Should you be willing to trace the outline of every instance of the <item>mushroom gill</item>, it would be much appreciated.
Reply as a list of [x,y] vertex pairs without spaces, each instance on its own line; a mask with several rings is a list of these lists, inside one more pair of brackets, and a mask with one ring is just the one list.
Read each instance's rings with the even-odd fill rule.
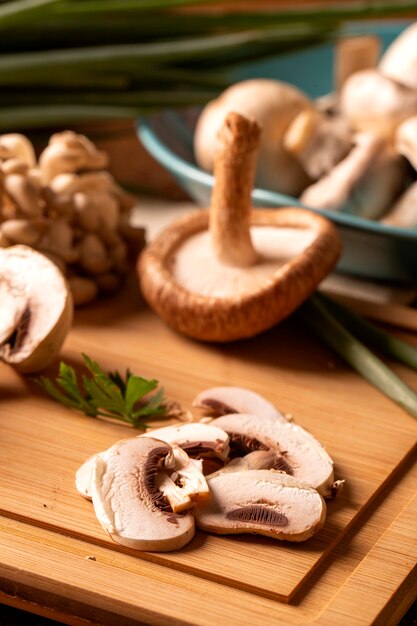
[[274,405],[259,394],[251,390],[243,388],[230,386],[222,386],[207,389],[196,396],[193,401],[193,406],[200,408],[207,414],[216,417],[228,414],[237,413],[246,413],[256,415],[263,417],[264,415],[279,419],[284,422],[288,421],[286,417],[277,410]]

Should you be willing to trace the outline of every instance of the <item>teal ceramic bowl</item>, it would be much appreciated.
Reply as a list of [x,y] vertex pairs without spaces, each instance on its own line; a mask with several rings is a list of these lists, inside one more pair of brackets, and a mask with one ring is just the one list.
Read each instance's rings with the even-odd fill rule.
[[[344,213],[336,213],[317,209],[313,211],[333,221],[338,227],[343,243],[343,253],[337,270],[356,276],[382,281],[417,284],[417,230],[392,227]],[[193,127],[198,111],[177,112],[165,111],[161,113],[138,122],[138,134],[143,144],[153,157],[166,168],[189,195],[201,206],[209,206],[213,177],[195,164],[193,153]],[[273,78],[293,83],[314,98],[332,91],[332,75],[334,46],[326,44],[309,50],[247,64],[233,73],[233,80],[242,80],[251,77]],[[255,206],[271,207],[290,206],[304,206],[295,198],[264,189],[253,189],[253,202]],[[387,47],[403,29],[407,25],[403,22],[392,24],[367,24],[365,32],[378,34],[383,48]],[[364,32],[364,26],[352,25],[349,32]]]

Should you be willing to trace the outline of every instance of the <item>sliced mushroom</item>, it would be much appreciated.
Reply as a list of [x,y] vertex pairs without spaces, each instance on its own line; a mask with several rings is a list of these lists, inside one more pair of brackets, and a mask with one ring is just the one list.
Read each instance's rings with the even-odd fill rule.
[[[187,493],[191,499],[204,499],[208,494],[207,485],[202,474],[202,463],[197,461],[197,466],[192,457],[203,460],[208,455],[216,455],[223,463],[227,460],[230,451],[228,435],[219,428],[200,423],[189,423],[178,426],[170,426],[157,429],[144,433],[139,437],[146,437],[159,440],[169,444],[173,447],[174,452],[170,469],[182,478],[181,484],[183,488],[182,493]],[[83,465],[76,471],[76,488],[81,495],[87,498],[91,498],[91,482],[95,455],[85,461]],[[98,454],[104,455],[107,451]],[[181,449],[185,452],[181,455]]]
[[[195,338],[210,341],[228,341],[253,336],[272,326],[290,314],[314,289],[335,264],[340,253],[340,244],[337,232],[331,222],[303,209],[251,210],[251,193],[257,145],[260,132],[258,124],[235,113],[230,113],[219,136],[219,147],[215,167],[216,181],[214,186],[210,211],[194,212],[171,225],[156,238],[141,255],[138,266],[142,292],[149,303],[164,320],[178,331]],[[302,244],[301,253],[290,259],[286,256],[285,244],[288,231],[295,231]]]
[[274,470],[274,467],[276,463],[277,457],[276,451],[269,449],[271,450],[256,450],[247,454],[244,456],[235,458],[222,468],[211,474],[206,478],[209,480],[215,476],[226,473],[233,472],[239,472],[251,470],[268,469]]
[[188,543],[194,535],[194,519],[191,513],[174,514],[157,485],[158,470],[172,451],[169,445],[154,439],[142,437],[137,437],[120,442],[113,447],[107,455],[96,455],[94,465],[92,485],[92,499],[97,518],[104,529],[116,542],[132,548],[153,551],[166,551],[179,549]]
[[14,246],[0,250],[0,359],[24,373],[33,373],[42,370],[54,359],[62,344],[72,323],[73,311],[73,304],[69,288],[63,276],[55,264],[44,256],[25,246]]
[[229,438],[226,433],[222,430],[209,424],[191,422],[177,426],[170,426],[149,431],[140,436],[152,437],[180,447],[187,452],[188,456],[193,457],[208,453],[212,453],[224,461],[227,459],[230,451],[229,446]]
[[256,415],[262,418],[263,416],[276,418],[284,422],[288,421],[286,417],[277,410],[273,404],[268,401],[259,394],[248,389],[229,386],[211,388],[204,391],[197,395],[193,401],[193,406],[203,409],[205,413],[217,417],[223,415],[235,413],[247,413]]
[[293,86],[276,80],[253,79],[237,83],[225,90],[219,98],[207,104],[199,118],[194,135],[194,148],[197,161],[204,169],[213,170],[216,148],[216,136],[229,113],[233,111],[255,119],[264,129],[260,149],[257,171],[257,185],[293,195],[298,195],[308,182],[308,177],[299,163],[283,146],[283,135],[294,117],[301,111],[313,107],[305,95]]
[[268,536],[277,539],[298,542],[307,540],[323,526],[326,515],[326,503],[316,490],[292,477],[281,473],[268,470],[249,470],[243,473],[235,472],[220,474],[209,479],[209,485],[212,496],[210,501],[196,505],[195,510],[196,524],[200,529],[219,534],[253,533]]
[[212,424],[224,430],[230,436],[231,457],[240,456],[256,450],[273,450],[277,453],[274,468],[293,476],[298,480],[309,484],[325,497],[331,496],[334,479],[333,461],[321,444],[309,433],[300,426],[289,422],[284,423],[279,419],[269,416],[258,416],[247,414],[233,414],[223,416],[213,420]]

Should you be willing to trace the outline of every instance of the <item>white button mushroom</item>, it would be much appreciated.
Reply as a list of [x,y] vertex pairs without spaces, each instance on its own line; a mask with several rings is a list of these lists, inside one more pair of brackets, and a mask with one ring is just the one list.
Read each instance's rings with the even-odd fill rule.
[[304,94],[293,86],[279,81],[263,79],[253,79],[237,83],[226,90],[215,100],[208,104],[200,115],[194,134],[194,148],[197,161],[203,168],[209,170],[213,169],[216,146],[216,137],[225,120],[228,113],[234,111],[248,117],[252,117],[264,128],[259,153],[256,181],[259,186],[297,196],[308,182],[308,177],[298,162],[283,146],[283,137],[287,128],[295,116],[303,110],[312,108],[312,104]]
[[24,373],[33,373],[44,369],[56,356],[72,323],[73,305],[70,291],[63,276],[54,263],[42,255],[25,246],[14,246],[0,250],[0,359]]

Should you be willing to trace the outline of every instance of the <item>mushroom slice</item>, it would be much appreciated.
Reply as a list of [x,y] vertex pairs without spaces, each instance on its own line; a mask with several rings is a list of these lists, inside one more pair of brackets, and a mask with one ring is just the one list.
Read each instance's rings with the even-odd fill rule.
[[158,315],[179,332],[200,340],[224,342],[253,336],[271,327],[286,317],[310,295],[335,264],[340,252],[340,242],[337,232],[331,222],[309,211],[297,208],[251,210],[251,195],[260,127],[254,120],[247,119],[237,113],[229,113],[218,137],[219,141],[215,164],[215,180],[210,211],[198,211],[179,220],[162,232],[142,253],[138,262],[138,270],[143,295]]
[[203,409],[205,413],[216,417],[227,414],[238,413],[248,413],[262,417],[264,416],[276,418],[284,422],[288,421],[286,417],[277,410],[274,405],[257,393],[248,389],[230,386],[222,386],[207,389],[196,396],[193,401],[193,406]]
[[196,423],[189,423],[178,426],[169,426],[153,430],[145,433],[140,436],[147,437],[152,437],[180,447],[187,452],[188,456],[193,457],[197,457],[202,454],[211,453],[223,460],[227,459],[230,451],[229,446],[229,438],[227,434],[219,428],[215,427],[210,424]]
[[73,304],[69,288],[64,277],[54,263],[41,254],[26,246],[18,245],[0,250],[0,359],[15,367],[23,373],[33,373],[42,370],[51,362],[58,352],[72,323],[73,311]]
[[174,471],[171,476],[171,480],[175,480],[179,486],[181,494],[187,497],[192,501],[202,501],[210,498],[210,492],[202,470],[202,461],[191,459],[183,449],[177,446],[173,446],[174,464]]
[[283,471],[299,480],[312,486],[325,497],[331,497],[334,480],[333,461],[321,444],[309,433],[300,426],[289,422],[284,423],[276,418],[264,416],[260,420],[259,416],[247,414],[231,414],[216,419],[211,423],[226,431],[230,435],[231,456],[241,456],[246,453],[258,450],[273,450],[277,453],[274,469]]
[[197,504],[195,508],[196,524],[200,529],[219,534],[255,533],[283,540],[298,542],[307,540],[323,526],[326,515],[326,503],[316,490],[290,476],[269,470],[249,470],[243,473],[234,472],[217,475],[209,479],[209,486],[213,497],[209,502]]
[[277,458],[276,452],[273,450],[256,450],[242,457],[237,457],[222,468],[213,473],[208,476],[209,479],[216,475],[232,472],[238,472],[251,470],[268,469],[274,469]]
[[153,551],[166,551],[179,549],[188,543],[194,535],[194,519],[191,513],[176,514],[166,501],[157,484],[158,471],[166,458],[172,456],[172,448],[166,443],[149,438],[137,437],[122,441],[112,447],[108,454],[96,455],[91,486],[93,505],[100,524],[115,542],[132,548]]

